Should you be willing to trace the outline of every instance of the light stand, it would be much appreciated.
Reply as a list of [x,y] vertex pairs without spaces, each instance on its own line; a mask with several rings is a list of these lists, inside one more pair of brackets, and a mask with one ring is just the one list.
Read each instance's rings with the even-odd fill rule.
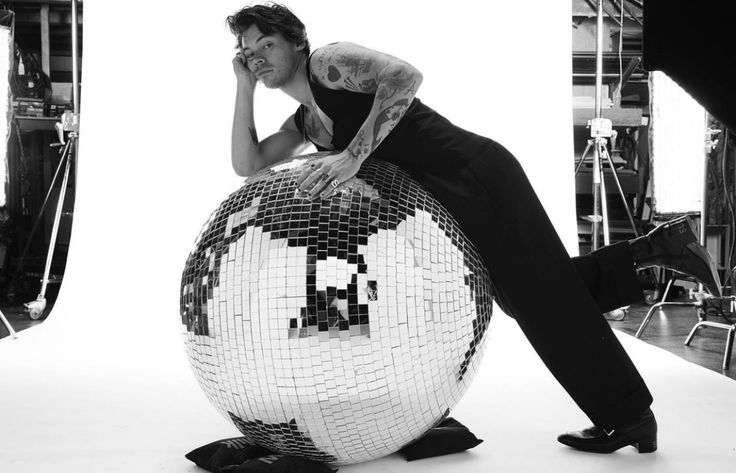
[[13,338],[17,338],[17,334],[16,333],[2,312],[1,310],[0,313],[0,320],[7,329],[9,332],[11,337]]
[[593,214],[584,218],[591,222],[592,250],[594,251],[600,248],[600,225],[603,225],[604,245],[610,245],[610,232],[605,184],[603,170],[604,158],[610,167],[621,198],[635,237],[639,236],[633,217],[628,205],[613,162],[607,150],[607,138],[615,137],[616,133],[613,129],[611,120],[602,118],[602,77],[603,63],[602,59],[603,45],[603,9],[602,0],[597,0],[596,47],[595,98],[595,117],[589,122],[591,137],[575,170],[576,176],[582,166],[588,153],[592,146],[593,152],[593,165],[592,172]]
[[[71,0],[72,12],[71,18],[72,50],[72,86],[73,112],[65,111],[60,122],[55,125],[59,140],[63,148],[60,165],[65,162],[65,169],[58,199],[46,261],[40,292],[35,300],[24,305],[31,319],[35,320],[41,317],[46,307],[45,295],[49,280],[49,276],[58,233],[59,224],[62,213],[68,180],[72,163],[76,157],[77,144],[79,131],[79,88],[78,65],[78,40],[77,36],[78,22],[77,0]],[[64,132],[68,133],[68,141],[65,140]]]
[[[687,347],[699,332],[706,327],[722,329],[727,331],[727,336],[722,365],[722,369],[726,371],[730,369],[730,362],[736,337],[736,324],[725,316],[722,306],[729,305],[727,312],[732,314],[736,313],[736,295],[725,296],[717,294],[709,295],[704,290],[703,284],[698,281],[698,291],[690,291],[690,297],[696,299],[692,302],[665,302],[667,294],[674,281],[673,277],[669,282],[661,302],[653,305],[648,312],[641,324],[635,336],[639,339],[647,327],[655,311],[667,306],[682,306],[696,308],[699,320],[690,331],[684,343]],[[712,139],[716,131],[709,128],[706,117],[706,143],[703,163],[704,167],[703,190],[700,214],[700,231],[699,240],[702,246],[706,246],[707,209],[708,195],[708,154],[713,148]],[[720,306],[720,315],[725,319],[726,323],[708,320],[707,306]],[[728,132],[726,128],[723,136],[724,144],[724,149],[727,149]]]
[[[2,23],[0,26],[3,30],[3,38],[7,44],[2,44],[4,57],[0,57],[0,62],[4,74],[7,75],[10,64],[10,48],[12,44],[12,32],[14,29],[14,14],[11,12],[3,11]],[[6,142],[0,143],[1,148],[0,165],[4,168],[6,165],[6,157],[7,147],[5,146],[7,141],[7,129],[4,129],[0,139]],[[7,329],[12,338],[17,338],[16,333],[7,319],[0,310],[0,321]],[[4,97],[0,97],[2,100],[4,110],[3,113],[5,116],[9,109],[8,104]],[[3,95],[6,97],[10,96],[6,87],[10,84],[5,84]],[[0,180],[0,186],[5,186],[5,175]],[[5,197],[4,190],[0,189],[4,201]],[[7,121],[7,115],[2,118]],[[9,20],[9,25],[4,24]],[[4,81],[8,78],[1,79]]]
[[[691,330],[684,344],[689,345],[697,333],[703,328],[710,327],[727,330],[727,338],[722,367],[724,371],[730,369],[730,361],[736,335],[736,324],[726,318],[727,323],[708,321],[706,312],[702,309],[698,311],[699,321]],[[708,185],[708,158],[707,151],[704,155],[704,174],[703,193],[701,210],[700,243],[705,247],[706,241]],[[736,298],[731,290],[732,295],[725,299],[729,300],[731,313],[736,312]],[[712,134],[707,132],[706,141],[706,151],[712,150]],[[724,140],[724,149],[727,153],[728,137],[729,130],[725,127],[722,139]],[[700,297],[705,298],[702,282],[698,286]],[[706,129],[711,131],[708,122],[708,118],[706,118]]]
[[[592,227],[592,250],[596,250],[600,247],[599,234],[599,226],[602,219],[601,214],[601,209],[606,210],[606,202],[605,185],[603,181],[601,157],[601,147],[605,147],[605,138],[612,135],[605,132],[612,130],[612,123],[602,118],[602,59],[603,23],[602,0],[597,0],[596,47],[595,103],[595,118],[590,122],[591,136],[595,143],[593,161],[593,214],[591,219]],[[603,219],[604,229],[604,240],[608,238],[608,221]]]

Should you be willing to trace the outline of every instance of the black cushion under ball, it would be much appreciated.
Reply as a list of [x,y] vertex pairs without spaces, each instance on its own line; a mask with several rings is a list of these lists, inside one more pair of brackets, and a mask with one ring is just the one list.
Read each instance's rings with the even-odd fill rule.
[[398,453],[404,456],[407,461],[410,461],[456,453],[473,448],[484,441],[477,438],[469,429],[453,418],[448,417],[435,427],[431,429],[422,437],[401,449]]
[[184,456],[201,468],[214,473],[332,473],[336,471],[321,463],[292,456],[273,454],[270,450],[260,446],[249,444],[244,437],[237,437],[218,441],[202,446],[190,452]]
[[235,465],[239,465],[248,460],[269,455],[271,451],[261,446],[249,444],[245,441],[243,437],[235,437],[237,438],[224,439],[196,448],[184,456],[201,468],[205,469],[214,473],[219,473],[223,467]]
[[[217,441],[203,446],[189,452],[185,457],[202,468],[215,473],[332,473],[336,471],[325,464],[295,456],[275,454],[266,448],[248,443],[244,436]],[[428,431],[425,435],[403,448],[398,452],[408,461],[456,453],[473,448],[483,442],[474,435],[469,429],[453,418],[448,417]]]

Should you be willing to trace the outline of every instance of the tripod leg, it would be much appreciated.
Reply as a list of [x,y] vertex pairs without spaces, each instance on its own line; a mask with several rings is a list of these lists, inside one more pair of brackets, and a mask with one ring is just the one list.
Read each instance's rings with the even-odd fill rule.
[[618,189],[618,192],[622,200],[622,202],[635,237],[639,236],[634,219],[630,209],[618,177],[618,175],[613,163],[612,159],[607,151],[604,146],[603,153],[609,164],[610,165],[613,177]]
[[66,153],[62,153],[62,156],[57,167],[38,215],[35,220],[30,233],[25,244],[16,268],[16,274],[20,272],[23,262],[34,236],[45,210],[51,194],[67,155]]
[[593,199],[593,214],[591,215],[592,223],[591,227],[592,245],[592,250],[594,251],[600,248],[600,222],[605,220],[601,215],[601,197],[605,195],[602,191],[602,179],[600,163],[599,148],[598,150],[597,144],[594,148],[592,181],[593,181],[592,189]]
[[75,141],[75,137],[70,137],[68,144],[65,148],[64,152],[67,156],[66,165],[57,205],[52,231],[40,293],[35,301],[25,304],[27,310],[31,319],[38,319],[41,315],[46,306],[45,294],[47,287],[58,231],[61,216],[66,193],[66,188],[68,181],[73,153],[76,151],[74,145]]
[[602,158],[605,151],[605,141],[599,140],[596,144],[596,148],[598,155],[598,163],[600,167],[600,201],[602,217],[604,246],[610,245],[610,228],[608,216],[607,197],[605,183],[605,177]]
[[590,149],[591,145],[591,140],[588,140],[587,144],[580,159],[577,164],[574,172],[574,176],[577,176],[578,173],[581,168]]

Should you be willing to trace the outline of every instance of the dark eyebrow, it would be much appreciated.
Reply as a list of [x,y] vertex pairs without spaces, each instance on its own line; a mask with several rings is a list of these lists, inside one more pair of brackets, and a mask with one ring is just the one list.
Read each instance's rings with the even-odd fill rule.
[[[258,39],[257,38],[255,42],[256,44],[258,43],[265,38],[269,37],[272,35],[262,34]],[[245,49],[247,48],[242,48],[241,46],[241,49]],[[241,41],[242,43],[242,38]]]

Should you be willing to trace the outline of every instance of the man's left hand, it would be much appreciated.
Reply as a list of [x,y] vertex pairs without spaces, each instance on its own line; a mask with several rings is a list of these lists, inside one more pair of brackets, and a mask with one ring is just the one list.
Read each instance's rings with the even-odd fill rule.
[[306,169],[302,173],[297,180],[297,185],[301,195],[312,200],[316,198],[323,199],[328,198],[340,189],[348,181],[353,178],[360,168],[362,161],[355,158],[345,151],[337,152],[337,153],[314,159]]

